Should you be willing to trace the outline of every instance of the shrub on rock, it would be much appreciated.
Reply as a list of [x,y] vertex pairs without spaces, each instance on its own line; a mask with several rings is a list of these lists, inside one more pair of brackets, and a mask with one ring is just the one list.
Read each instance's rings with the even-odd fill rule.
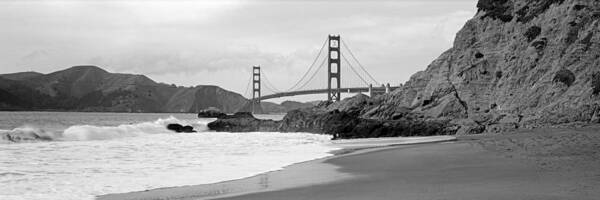
[[527,4],[521,8],[516,12],[517,16],[517,22],[529,23],[527,22],[529,22],[543,13],[544,13],[554,4],[558,4],[558,5],[562,4],[566,0],[529,0]]
[[493,19],[499,19],[504,22],[508,22],[512,21],[513,17],[509,12],[510,8],[507,4],[508,0],[480,0],[477,4],[478,11],[484,11],[487,13],[481,18],[484,19],[487,17],[489,17]]
[[528,40],[529,43],[539,36],[542,30],[541,29],[539,26],[531,26],[524,34],[524,35]]
[[484,55],[482,53],[478,52],[475,54],[475,58],[479,59],[484,57]]
[[592,74],[592,78],[591,85],[592,83],[593,94],[596,95],[600,94],[600,72],[596,72]]
[[554,82],[560,82],[566,84],[567,86],[571,86],[575,81],[576,77],[575,77],[574,73],[567,69],[560,69],[555,75],[553,79]]

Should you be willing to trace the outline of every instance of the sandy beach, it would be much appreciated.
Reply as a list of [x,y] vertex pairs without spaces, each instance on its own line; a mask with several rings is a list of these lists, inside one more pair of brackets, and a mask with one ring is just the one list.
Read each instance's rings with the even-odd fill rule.
[[597,199],[600,193],[600,126],[582,128],[525,130],[501,134],[466,136],[458,137],[458,141],[450,141],[435,143],[397,145],[390,139],[342,142],[346,147],[335,156],[328,158],[293,165],[280,170],[244,179],[212,184],[159,189],[147,191],[99,196],[98,199]]

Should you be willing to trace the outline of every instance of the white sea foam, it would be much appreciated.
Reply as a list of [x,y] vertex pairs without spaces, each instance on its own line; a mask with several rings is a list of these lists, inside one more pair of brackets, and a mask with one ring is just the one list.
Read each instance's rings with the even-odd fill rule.
[[145,122],[134,124],[124,124],[116,126],[73,125],[62,131],[55,132],[51,131],[47,131],[30,125],[26,125],[10,130],[0,130],[1,137],[0,140],[4,140],[4,144],[9,140],[13,142],[35,141],[52,140],[68,141],[97,140],[105,140],[118,138],[131,137],[150,134],[170,133],[171,132],[165,129],[166,125],[170,123],[190,124],[198,131],[206,131],[207,129],[206,125],[207,121],[202,121],[198,120],[194,121],[186,120],[188,121],[180,120],[172,116],[163,119],[162,118],[152,122]]
[[191,124],[195,129],[206,130],[206,121],[198,120],[182,120],[172,117],[154,121],[113,126],[103,126],[81,125],[70,126],[61,132],[52,133],[31,127],[24,127],[7,131],[23,131],[53,137],[56,141],[27,143],[0,144],[0,185],[4,185],[0,191],[0,200],[46,200],[93,199],[95,195],[143,190],[164,187],[209,183],[241,178],[269,171],[276,170],[288,165],[327,156],[334,147],[328,145],[330,136],[296,133],[229,133],[203,132],[191,134],[175,133],[166,130],[165,126],[169,123]]
[[[147,122],[135,124],[128,124],[116,126],[103,126],[81,125],[72,126],[66,129],[58,139],[63,140],[104,140],[118,138],[139,136],[149,134],[156,134],[170,132],[164,128],[170,123],[185,123],[172,116],[166,119],[159,119],[153,122]],[[202,125],[200,128],[205,129],[206,125]],[[194,125],[198,127],[199,123]]]

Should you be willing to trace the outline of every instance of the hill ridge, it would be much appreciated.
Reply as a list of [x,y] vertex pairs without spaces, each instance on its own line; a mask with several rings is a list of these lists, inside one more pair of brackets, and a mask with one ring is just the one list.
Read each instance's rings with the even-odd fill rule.
[[[143,74],[111,73],[97,66],[91,65],[79,65],[46,74],[36,73],[35,75],[24,72],[0,75],[0,104],[0,110],[51,110],[84,111],[138,112],[193,112],[197,109],[204,109],[210,106],[219,108],[227,112],[234,112],[241,108],[247,101],[243,96],[216,86],[209,86],[179,87],[156,82]],[[212,102],[204,101],[206,96],[196,94],[201,90],[207,92],[214,91]],[[25,98],[25,96],[36,96],[41,98]],[[181,95],[173,95],[177,93]],[[5,78],[11,78],[15,80]]]

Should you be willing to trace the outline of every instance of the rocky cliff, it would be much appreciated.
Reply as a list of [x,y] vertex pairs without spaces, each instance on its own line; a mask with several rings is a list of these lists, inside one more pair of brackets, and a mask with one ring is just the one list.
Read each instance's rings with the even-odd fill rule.
[[445,121],[417,119],[406,117],[394,120],[387,120],[367,119],[359,117],[357,113],[345,112],[337,110],[328,111],[321,106],[294,110],[290,111],[283,119],[279,121],[255,118],[251,113],[236,113],[232,115],[219,115],[215,121],[208,123],[208,128],[215,131],[230,132],[305,132],[333,135],[333,139],[367,138],[382,137],[446,135],[455,133],[455,126],[447,126]]
[[576,122],[585,123],[598,120],[600,112],[600,1],[582,0],[480,0],[477,5],[478,13],[457,33],[453,47],[431,63],[426,70],[416,73],[402,87],[391,93],[372,99],[358,107],[346,106],[340,110],[358,109],[362,118],[387,120],[401,117],[409,113],[425,119],[446,119],[451,123],[459,126],[458,134],[505,131],[521,127],[529,128]]
[[77,66],[48,74],[28,72],[0,75],[0,110],[50,110],[83,111],[139,112],[193,112],[211,107],[218,108],[225,112],[235,112],[247,103],[247,99],[236,93],[214,86],[179,87],[156,82],[143,75],[110,73],[96,66]]
[[600,121],[600,1],[584,0],[480,0],[477,5],[478,11],[457,34],[452,48],[443,53],[424,70],[415,74],[400,88],[388,94],[372,98],[362,95],[331,104],[323,104],[313,108],[289,112],[282,121],[279,130],[286,131],[305,131],[321,133],[340,134],[342,138],[406,135],[416,132],[427,135],[438,134],[471,134],[508,131],[519,128],[531,128],[551,126],[576,126]]

